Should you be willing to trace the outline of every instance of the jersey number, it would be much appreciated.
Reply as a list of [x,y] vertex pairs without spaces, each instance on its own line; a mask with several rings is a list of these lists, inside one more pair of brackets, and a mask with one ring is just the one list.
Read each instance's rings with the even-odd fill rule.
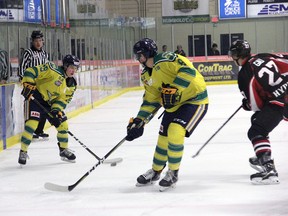
[[268,69],[274,67],[277,71],[277,67],[276,65],[273,61],[269,61],[266,65],[268,67],[263,67],[259,72],[259,77],[262,78],[266,73],[268,76],[268,82],[270,86],[275,86],[281,83],[283,79],[280,77],[275,81],[274,82],[275,78],[274,77],[275,74],[276,73]]

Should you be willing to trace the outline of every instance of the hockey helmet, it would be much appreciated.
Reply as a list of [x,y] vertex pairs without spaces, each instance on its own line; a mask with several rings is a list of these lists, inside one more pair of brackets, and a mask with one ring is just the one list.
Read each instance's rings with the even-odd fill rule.
[[251,56],[251,47],[249,43],[245,40],[237,40],[233,42],[229,49],[229,53],[228,54],[230,57],[235,56],[237,56],[239,58],[244,58],[250,56]]
[[155,41],[149,38],[144,38],[135,43],[135,44],[133,48],[133,51],[135,55],[137,60],[139,60],[141,56],[142,53],[146,58],[150,58],[155,56],[156,54],[157,56],[157,51],[158,49]]
[[34,40],[34,39],[43,38],[44,36],[42,32],[43,31],[38,30],[34,30],[31,35],[31,39]]
[[64,57],[62,62],[63,62],[64,69],[66,66],[66,68],[70,65],[72,65],[76,67],[78,68],[76,69],[78,69],[80,65],[80,61],[78,57],[77,57],[73,55],[69,54],[65,56]]

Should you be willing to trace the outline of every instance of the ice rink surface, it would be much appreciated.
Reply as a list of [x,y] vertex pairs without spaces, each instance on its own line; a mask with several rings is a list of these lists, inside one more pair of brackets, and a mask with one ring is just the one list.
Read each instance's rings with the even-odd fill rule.
[[[50,135],[49,141],[39,141],[31,143],[28,153],[30,158],[24,168],[20,168],[17,162],[20,146],[19,144],[0,153],[0,216],[99,216],[160,216],[223,215],[254,215],[269,216],[288,215],[288,142],[287,123],[283,122],[270,134],[270,139],[276,166],[281,183],[277,185],[254,185],[250,183],[249,176],[255,172],[248,164],[248,158],[253,156],[253,149],[247,137],[247,131],[250,126],[250,117],[253,112],[247,112],[241,109],[210,142],[196,158],[191,158],[203,144],[207,141],[241,104],[241,96],[236,85],[226,85],[222,86],[208,86],[210,101],[208,113],[189,139],[186,139],[183,159],[179,173],[179,179],[176,188],[160,193],[158,184],[147,187],[135,187],[137,177],[151,168],[154,149],[156,145],[158,130],[161,121],[157,119],[163,109],[158,112],[156,117],[145,127],[144,136],[132,142],[125,141],[109,158],[122,157],[124,161],[114,167],[103,163],[99,166],[71,192],[66,193],[49,191],[44,188],[45,181],[67,186],[73,184],[97,163],[96,159],[71,137],[69,138],[70,148],[75,151],[77,158],[77,163],[67,163],[60,160],[56,137],[56,131],[53,127],[47,130]],[[137,91],[125,94],[94,109],[69,120],[70,131],[96,154],[101,158],[126,135],[126,128],[129,118],[136,115],[141,102],[143,91]]]

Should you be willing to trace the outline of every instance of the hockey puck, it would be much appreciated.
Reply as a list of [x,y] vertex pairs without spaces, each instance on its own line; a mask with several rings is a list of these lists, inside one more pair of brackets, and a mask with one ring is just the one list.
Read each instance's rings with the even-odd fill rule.
[[111,166],[116,166],[117,164],[118,163],[115,162],[111,163],[110,167]]

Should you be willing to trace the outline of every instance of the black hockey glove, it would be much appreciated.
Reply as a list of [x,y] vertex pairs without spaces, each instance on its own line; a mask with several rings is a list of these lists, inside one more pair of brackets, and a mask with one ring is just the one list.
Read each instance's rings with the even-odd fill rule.
[[67,119],[66,115],[62,112],[57,110],[52,110],[51,113],[53,117],[52,119],[52,117],[49,119],[50,123],[56,127],[57,128],[59,127],[61,123],[67,120]]
[[67,77],[66,79],[66,83],[67,87],[76,87],[77,85],[77,83],[74,77]]
[[23,89],[21,93],[24,96],[25,100],[30,100],[30,98],[33,94],[36,89],[36,85],[33,83],[27,83],[29,82],[25,83],[27,82],[23,83]]
[[245,98],[243,98],[242,101],[242,108],[247,111],[251,111],[251,107],[248,100]]
[[176,103],[180,101],[180,96],[178,92],[178,89],[170,86],[169,84],[165,84],[167,85],[162,85],[162,89],[161,93],[162,103],[164,108],[167,109],[171,108],[176,105]]
[[142,120],[138,118],[131,118],[127,127],[127,134],[126,139],[127,141],[131,141],[137,138],[138,138],[143,135],[144,129],[144,124],[143,120]]

